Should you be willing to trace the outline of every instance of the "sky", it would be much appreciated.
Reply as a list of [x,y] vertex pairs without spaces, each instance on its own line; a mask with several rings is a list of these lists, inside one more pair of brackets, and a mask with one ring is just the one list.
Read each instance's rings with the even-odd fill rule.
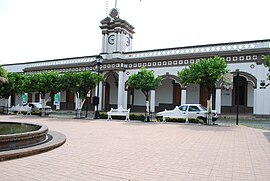
[[[125,20],[135,27],[135,32],[133,42],[133,51],[178,47],[207,44],[233,42],[266,39],[270,39],[270,25],[269,20],[270,14],[269,7],[270,3],[269,0],[170,0],[164,1],[160,0],[117,0],[117,7],[120,12],[120,18]],[[30,62],[75,57],[97,55],[101,52],[101,42],[102,36],[100,26],[100,21],[104,19],[115,5],[115,0],[0,0],[0,64],[6,64]]]

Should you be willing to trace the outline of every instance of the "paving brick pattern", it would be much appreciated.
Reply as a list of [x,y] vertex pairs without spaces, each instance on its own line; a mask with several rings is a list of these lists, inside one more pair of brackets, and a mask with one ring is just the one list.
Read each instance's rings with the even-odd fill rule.
[[0,121],[20,120],[27,122],[36,122],[47,125],[49,129],[60,132],[66,135],[67,139],[66,143],[62,146],[54,150],[37,155],[8,161],[0,162],[0,180],[6,181],[23,180],[21,181],[49,180],[54,181],[93,180],[128,181],[126,180],[139,181],[176,181],[180,180],[193,181],[195,180],[224,181],[270,180],[270,144],[263,134],[262,130],[240,126],[206,126],[196,125],[174,124],[126,122],[119,121],[62,119],[50,118],[8,116],[1,116]]

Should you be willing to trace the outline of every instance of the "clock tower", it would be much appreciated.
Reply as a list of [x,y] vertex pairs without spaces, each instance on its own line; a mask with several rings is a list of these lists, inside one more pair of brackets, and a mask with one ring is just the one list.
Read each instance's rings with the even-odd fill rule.
[[126,21],[119,18],[119,10],[115,8],[113,8],[110,12],[110,17],[107,17],[103,20],[101,22],[102,25],[100,27],[102,31],[102,53],[117,53],[128,52],[132,50],[132,44],[134,31],[134,27],[131,25]]

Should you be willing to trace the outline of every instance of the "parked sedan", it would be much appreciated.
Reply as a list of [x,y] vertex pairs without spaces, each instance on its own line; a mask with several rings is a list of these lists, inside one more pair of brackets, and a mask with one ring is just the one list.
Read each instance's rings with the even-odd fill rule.
[[[32,114],[41,114],[42,110],[42,104],[40,103],[35,102],[33,103],[28,103],[28,106],[32,108]],[[48,115],[52,112],[52,110],[51,106],[49,106],[45,105],[45,114]]]
[[[202,119],[200,120],[206,121],[207,117],[207,110],[203,105],[199,104],[184,104],[180,106],[179,105],[180,114],[182,114],[182,116],[180,115],[178,116],[183,117],[181,116],[185,117],[188,112],[188,118],[195,118]],[[212,118],[213,121],[216,121],[218,118],[217,112],[214,110],[212,110],[213,117]],[[162,117],[165,111],[161,111],[163,112],[158,112],[156,115],[156,117]]]

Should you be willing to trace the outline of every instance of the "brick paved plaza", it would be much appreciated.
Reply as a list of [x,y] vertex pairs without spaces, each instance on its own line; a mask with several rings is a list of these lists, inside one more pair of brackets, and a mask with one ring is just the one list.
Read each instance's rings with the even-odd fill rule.
[[62,146],[51,151],[36,155],[8,161],[0,162],[0,181],[31,180],[88,180],[120,180],[137,180],[170,181],[188,180],[270,180],[270,144],[263,134],[262,130],[240,126],[209,126],[177,124],[168,123],[164,124],[160,123],[127,122],[119,121],[93,120],[60,119],[52,118],[42,118],[34,116],[0,116],[0,121],[21,120],[25,122],[35,122],[47,125],[49,129],[60,132],[66,135],[67,139],[66,143]]

